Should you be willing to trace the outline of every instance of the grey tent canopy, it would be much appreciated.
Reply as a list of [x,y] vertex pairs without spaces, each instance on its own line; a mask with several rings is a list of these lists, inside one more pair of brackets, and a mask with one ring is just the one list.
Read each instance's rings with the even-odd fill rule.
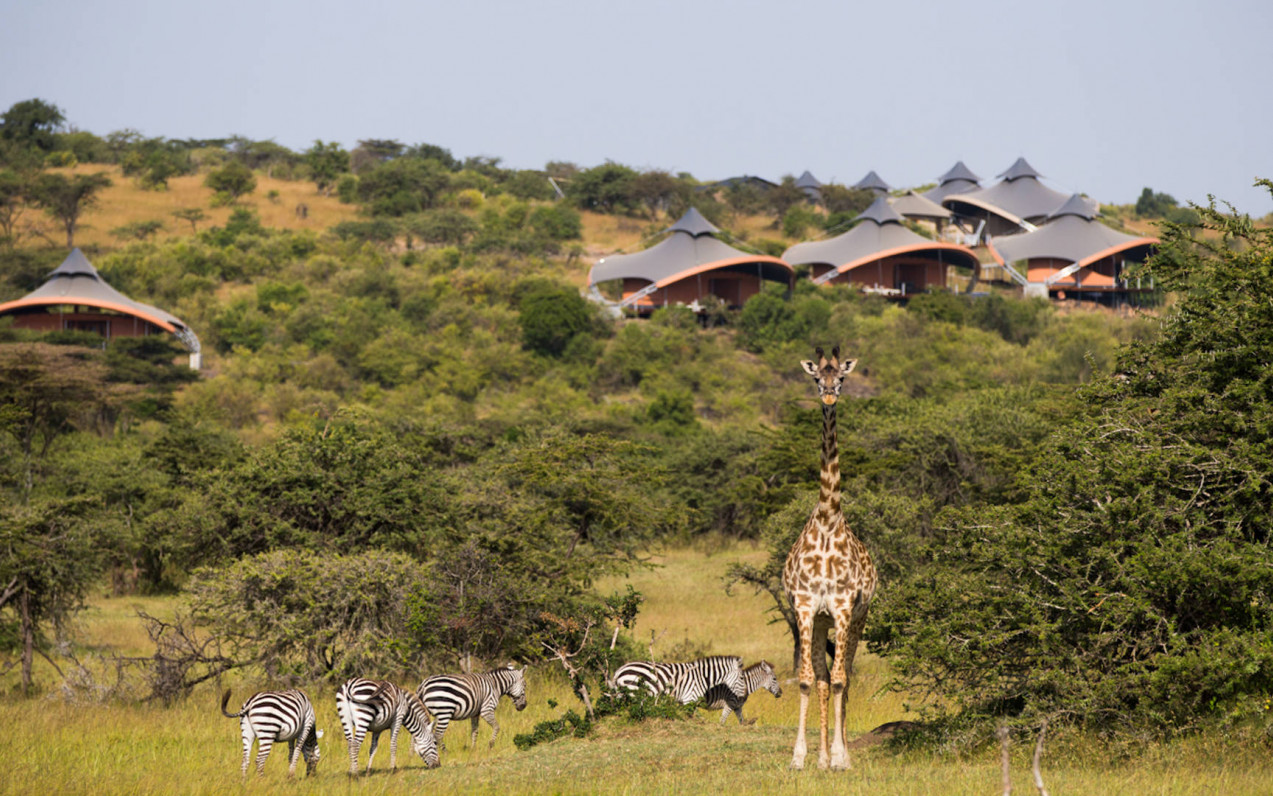
[[855,268],[887,258],[902,255],[937,258],[944,257],[951,264],[977,267],[978,261],[975,253],[966,247],[927,239],[904,226],[902,216],[887,202],[887,197],[881,196],[856,218],[854,226],[838,236],[825,240],[795,244],[784,252],[783,259],[794,265],[824,265],[832,268],[831,275],[845,274]]
[[76,247],[48,277],[40,287],[23,297],[0,305],[0,315],[34,311],[38,308],[63,305],[85,306],[133,316],[177,336],[192,354],[200,353],[200,343],[194,332],[182,321],[168,312],[130,299],[105,282],[80,249]]
[[1005,221],[1013,227],[1030,230],[1066,201],[1067,195],[1048,187],[1039,181],[1040,174],[1023,158],[1019,158],[1011,167],[1000,175],[1004,179],[990,187],[970,192],[948,195],[940,202],[958,215],[977,217],[989,214]]
[[874,170],[870,170],[861,180],[849,187],[857,189],[866,189],[874,191],[878,193],[886,193],[891,190],[891,186],[884,181]]
[[991,253],[999,263],[1042,261],[1045,266],[1029,269],[1034,272],[1029,281],[1045,281],[1050,284],[1082,268],[1119,254],[1131,260],[1148,254],[1159,241],[1155,238],[1129,235],[1110,228],[1096,220],[1088,199],[1075,193],[1050,215],[1048,223],[1034,231],[998,237],[988,243]]
[[939,221],[949,220],[953,214],[950,210],[909,189],[904,195],[893,199],[891,205],[894,211],[907,218],[918,218]]
[[923,197],[935,203],[941,203],[944,198],[950,195],[970,192],[980,189],[980,177],[967,168],[962,161],[958,161],[955,165],[938,179],[938,185],[922,194]]
[[823,184],[806,169],[795,182],[795,187],[803,189],[810,188],[816,189],[822,187]]
[[650,248],[635,253],[614,255],[598,260],[591,269],[588,283],[594,287],[599,283],[614,280],[637,280],[647,283],[643,295],[704,272],[721,270],[741,272],[767,280],[789,283],[793,273],[791,266],[782,260],[768,255],[748,253],[727,244],[716,237],[721,231],[692,206],[680,219],[665,230],[670,235]]

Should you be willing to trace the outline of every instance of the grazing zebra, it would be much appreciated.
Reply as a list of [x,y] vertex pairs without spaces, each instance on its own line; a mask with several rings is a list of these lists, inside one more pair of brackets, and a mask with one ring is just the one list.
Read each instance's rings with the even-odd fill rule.
[[510,697],[518,711],[524,710],[526,706],[524,670],[510,666],[478,674],[452,674],[431,676],[422,683],[417,692],[435,721],[434,736],[439,748],[444,748],[442,740],[451,719],[471,719],[472,732],[470,744],[475,746],[478,735],[479,718],[485,719],[494,730],[490,743],[492,747],[500,729],[494,714],[500,697],[506,695]]
[[741,659],[736,656],[710,656],[686,663],[659,663],[639,661],[626,663],[617,670],[611,679],[612,687],[630,690],[644,689],[652,695],[667,693],[673,696],[680,704],[689,704],[701,698],[713,687],[722,686],[736,694],[742,695],[743,684],[742,680]]
[[258,746],[256,765],[258,775],[263,774],[265,762],[275,742],[288,741],[289,762],[289,776],[293,776],[300,756],[304,755],[307,764],[306,777],[315,771],[320,758],[318,740],[324,733],[315,728],[316,721],[314,709],[310,700],[304,692],[297,690],[258,692],[244,702],[239,712],[231,715],[226,709],[232,691],[226,689],[221,701],[221,711],[227,718],[240,718],[243,751],[242,774],[247,774],[252,744],[255,738]]
[[371,744],[366,772],[370,773],[380,734],[386,729],[390,729],[390,769],[396,769],[396,744],[399,731],[405,727],[412,737],[413,750],[425,761],[426,767],[433,768],[439,765],[438,751],[433,736],[433,724],[428,722],[425,706],[414,692],[389,682],[355,678],[344,683],[339,689],[336,699],[337,709],[349,750],[351,774],[357,774],[359,750],[367,733],[371,732]]
[[720,685],[710,688],[704,698],[705,705],[708,709],[723,708],[720,722],[723,726],[732,710],[735,713],[740,724],[755,724],[756,718],[744,722],[742,710],[744,704],[750,694],[761,689],[768,690],[777,698],[782,697],[782,690],[771,664],[765,660],[745,668],[742,673],[744,693],[740,696],[726,686]]

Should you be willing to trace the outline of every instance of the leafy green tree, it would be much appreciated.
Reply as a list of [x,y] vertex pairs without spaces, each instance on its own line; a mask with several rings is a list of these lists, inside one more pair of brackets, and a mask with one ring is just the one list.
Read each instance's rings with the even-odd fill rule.
[[37,462],[45,458],[56,440],[76,427],[91,422],[94,412],[107,402],[109,392],[105,383],[107,369],[96,352],[77,347],[52,345],[45,343],[16,343],[0,346],[0,407],[7,410],[0,428],[16,442],[21,466],[21,488],[24,502],[29,500],[35,481]]
[[545,356],[560,357],[569,343],[576,335],[585,334],[591,329],[595,312],[591,305],[573,289],[564,287],[559,289],[547,288],[535,289],[523,298],[520,305],[520,317],[523,344],[528,349]]
[[67,175],[47,173],[39,176],[30,188],[29,197],[35,204],[43,208],[47,214],[60,222],[65,230],[68,249],[74,247],[74,235],[83,212],[97,203],[99,192],[113,183],[104,171],[99,173]]
[[428,143],[419,143],[405,149],[402,154],[403,157],[415,158],[425,160],[434,160],[450,171],[459,171],[464,165],[453,156],[449,149]]
[[410,649],[403,644],[411,606],[427,592],[426,572],[413,559],[400,553],[370,550],[347,554],[295,549],[274,551],[246,557],[222,569],[204,569],[196,572],[189,587],[194,616],[231,650],[230,657],[237,662],[255,664],[274,678],[323,679],[337,681],[369,671],[404,674],[415,669]]
[[397,158],[378,165],[362,174],[358,180],[356,190],[358,200],[364,204],[372,215],[401,216],[422,211],[433,207],[449,184],[449,172],[436,161],[410,158]]
[[304,154],[305,162],[309,165],[311,178],[315,183],[320,194],[326,196],[330,194],[340,176],[348,172],[350,167],[349,153],[337,142],[322,143],[321,139],[316,139],[313,146]]
[[1007,715],[1027,724],[1045,716],[1111,731],[1171,733],[1258,714],[1273,683],[1273,605],[1266,599],[1273,589],[1266,548],[1273,530],[1268,472],[1273,472],[1273,394],[1267,388],[1273,345],[1273,232],[1211,207],[1202,209],[1205,233],[1172,225],[1146,270],[1180,297],[1155,339],[1134,342],[1122,351],[1115,376],[1098,380],[1080,393],[1084,414],[1051,437],[1022,477],[1022,499],[1000,505],[972,506],[940,516],[917,564],[889,589],[867,632],[875,648],[891,656],[902,682],[934,690],[965,720]]
[[66,120],[61,108],[37,98],[18,102],[11,106],[0,118],[0,139],[13,142],[19,146],[39,149],[44,152],[54,151],[56,144],[56,134]]
[[435,208],[408,218],[406,226],[410,234],[428,243],[447,245],[462,245],[478,231],[478,224],[469,216],[457,210],[446,208]]
[[91,526],[81,518],[89,508],[89,500],[37,500],[27,505],[0,507],[0,616],[13,616],[12,622],[0,622],[0,628],[9,623],[15,630],[20,654],[23,691],[30,694],[33,686],[32,664],[35,654],[40,654],[57,670],[57,665],[43,650],[51,645],[45,631],[52,630],[59,636],[76,613],[85,606],[85,600],[101,571],[101,544]]
[[205,185],[215,192],[214,203],[224,205],[233,204],[241,197],[254,191],[257,185],[256,177],[247,166],[236,160],[231,160],[223,166],[208,173],[205,179]]
[[23,212],[29,183],[25,178],[13,169],[0,169],[0,240],[12,246],[18,242],[17,224]]
[[196,208],[184,208],[172,212],[171,215],[183,221],[188,222],[191,226],[191,234],[197,233],[197,224],[202,221],[206,220],[208,216],[202,209]]
[[273,444],[256,449],[229,469],[208,475],[196,494],[168,520],[175,535],[184,532],[191,562],[206,563],[287,547],[353,552],[370,546],[423,555],[445,517],[440,491],[423,454],[397,440],[390,432],[352,414],[343,413],[326,425],[291,427]]
[[621,213],[630,212],[638,205],[633,190],[638,175],[635,170],[617,163],[608,162],[603,165],[581,171],[567,183],[566,193],[580,208],[605,213]]
[[1160,218],[1177,207],[1177,201],[1171,195],[1163,193],[1155,193],[1150,187],[1145,187],[1138,199],[1135,206],[1136,213],[1143,218]]
[[144,241],[156,235],[164,227],[163,222],[153,219],[149,220],[134,222],[111,230],[111,234],[122,239]]

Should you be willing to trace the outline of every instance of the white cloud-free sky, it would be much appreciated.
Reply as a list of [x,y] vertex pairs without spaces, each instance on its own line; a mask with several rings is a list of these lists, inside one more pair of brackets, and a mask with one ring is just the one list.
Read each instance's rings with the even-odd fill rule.
[[589,167],[611,160],[635,167],[685,171],[705,180],[750,173],[773,179],[810,169],[820,180],[853,183],[872,168],[896,188],[928,183],[961,159],[987,183],[1022,155],[1059,191],[1083,191],[1106,203],[1133,203],[1144,186],[1200,203],[1210,194],[1256,216],[1273,211],[1273,199],[1252,181],[1273,175],[1273,7],[1269,0],[1136,0],[1021,2],[654,0],[638,3],[601,0],[363,0],[357,3],[328,0],[0,0],[0,110],[35,96],[60,106],[72,125],[101,135],[124,128],[170,138],[207,138],[238,134],[305,150],[316,138],[351,146],[368,137],[442,145],[459,157],[489,154],[512,168],[537,168],[554,159]]

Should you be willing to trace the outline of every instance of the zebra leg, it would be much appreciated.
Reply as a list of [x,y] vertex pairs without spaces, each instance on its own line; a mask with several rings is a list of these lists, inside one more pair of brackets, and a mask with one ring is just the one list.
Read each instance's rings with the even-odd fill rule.
[[479,724],[480,716],[474,716],[471,720],[471,734],[470,747],[475,747],[479,730]]
[[436,745],[439,751],[444,751],[446,747],[443,742],[443,737],[449,724],[451,718],[450,714],[435,715],[435,727],[433,732]]
[[[493,729],[493,733],[487,748],[493,748],[496,739],[499,733],[499,725],[496,719],[494,711],[493,711],[487,716],[483,716],[492,727]],[[476,740],[476,735],[477,719],[474,719],[474,737]]]
[[369,750],[369,757],[366,771],[369,776],[372,766],[372,761],[377,750],[378,746],[378,742],[380,735],[380,731],[374,731],[371,735],[371,744]]
[[257,738],[258,751],[256,759],[256,769],[258,776],[264,775],[264,766],[272,748],[273,739],[266,737]]
[[[296,768],[304,745],[300,743],[295,738],[288,741],[289,767],[288,777],[294,777]],[[299,737],[306,737],[306,735],[302,735]]]
[[390,767],[391,771],[396,771],[396,745],[398,736],[401,726],[400,715],[396,715],[390,730]]
[[358,772],[358,758],[363,741],[365,737],[365,729],[355,727],[354,731],[349,740],[350,774],[355,776]]
[[[251,757],[251,748],[254,740],[253,735],[248,732],[244,732],[241,739],[243,747],[243,757],[241,769],[242,776],[246,778]],[[244,730],[248,729],[245,725]]]
[[730,715],[731,711],[730,707],[727,704],[723,709],[721,714],[720,721],[720,725],[724,726],[729,715]]

